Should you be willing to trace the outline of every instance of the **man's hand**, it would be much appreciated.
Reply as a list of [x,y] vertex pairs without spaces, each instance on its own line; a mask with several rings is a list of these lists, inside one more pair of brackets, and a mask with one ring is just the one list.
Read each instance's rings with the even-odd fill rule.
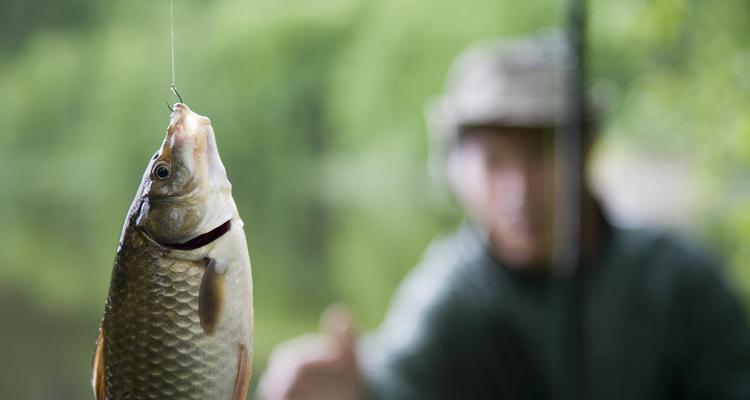
[[257,394],[260,400],[355,400],[363,398],[363,384],[357,365],[356,355],[354,350],[355,336],[351,314],[343,306],[334,305],[325,310],[321,318],[321,335],[311,334],[294,339],[280,345],[271,354],[268,366],[259,383]]

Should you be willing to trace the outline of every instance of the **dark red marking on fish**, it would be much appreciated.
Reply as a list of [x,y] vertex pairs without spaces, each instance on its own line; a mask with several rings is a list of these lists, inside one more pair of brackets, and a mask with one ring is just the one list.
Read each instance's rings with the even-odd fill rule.
[[209,244],[218,239],[231,229],[231,220],[229,220],[216,228],[208,232],[182,243],[159,243],[166,247],[178,250],[193,250]]

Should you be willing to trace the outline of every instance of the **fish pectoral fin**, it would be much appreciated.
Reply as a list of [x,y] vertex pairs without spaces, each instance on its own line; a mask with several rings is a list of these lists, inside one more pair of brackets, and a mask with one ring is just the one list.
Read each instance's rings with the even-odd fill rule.
[[92,386],[95,398],[95,400],[105,400],[105,377],[104,354],[104,342],[103,327],[100,327],[94,353],[92,372]]
[[209,336],[213,334],[218,323],[219,316],[223,308],[224,292],[224,274],[217,271],[216,260],[210,258],[206,258],[206,267],[201,282],[199,293],[199,317],[201,326],[205,334]]
[[252,360],[245,345],[241,344],[239,346],[237,373],[232,400],[245,400],[250,384],[252,372]]

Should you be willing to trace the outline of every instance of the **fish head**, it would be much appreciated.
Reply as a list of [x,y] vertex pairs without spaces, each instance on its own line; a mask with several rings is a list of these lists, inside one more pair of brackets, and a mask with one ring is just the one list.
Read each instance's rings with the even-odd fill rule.
[[177,103],[174,107],[165,138],[160,148],[149,163],[142,180],[139,195],[142,200],[136,221],[136,225],[159,243],[182,243],[215,229],[238,215],[231,193],[231,184],[227,178],[224,166],[220,158],[211,122],[208,118],[195,113],[182,103]]

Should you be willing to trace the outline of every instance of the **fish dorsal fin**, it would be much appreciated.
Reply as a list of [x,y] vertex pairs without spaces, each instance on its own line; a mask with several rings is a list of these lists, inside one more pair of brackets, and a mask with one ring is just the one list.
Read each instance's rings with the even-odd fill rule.
[[104,354],[104,342],[103,327],[100,327],[95,349],[92,372],[92,384],[94,395],[96,400],[105,400],[105,377]]
[[232,400],[245,400],[250,384],[252,369],[252,362],[245,345],[239,344],[237,373]]

